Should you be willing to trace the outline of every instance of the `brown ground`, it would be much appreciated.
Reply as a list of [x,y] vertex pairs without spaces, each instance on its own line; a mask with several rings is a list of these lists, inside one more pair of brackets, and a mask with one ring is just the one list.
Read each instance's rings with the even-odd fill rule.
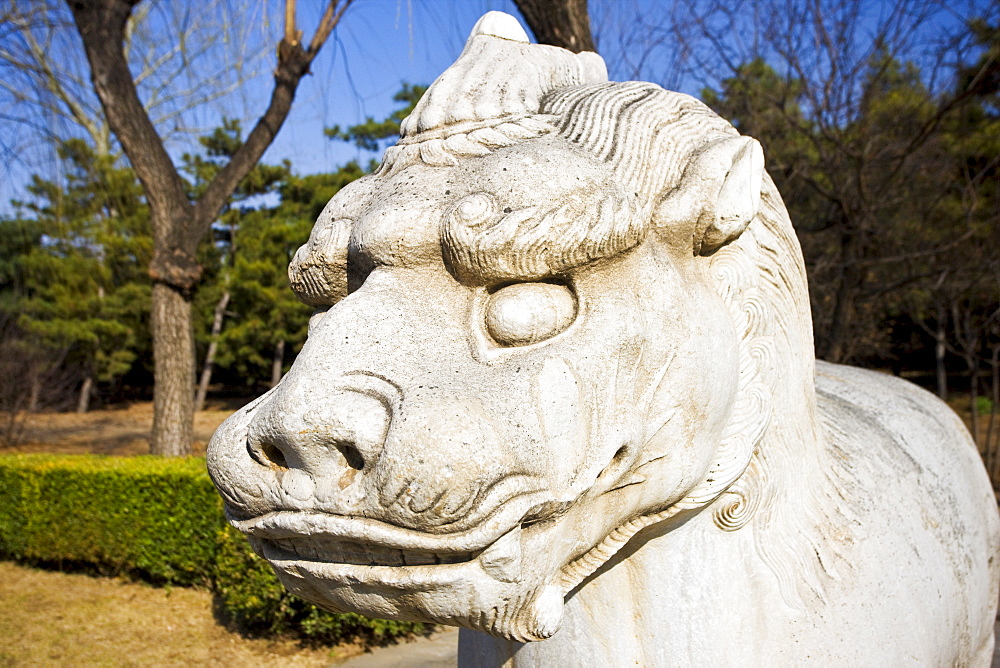
[[242,638],[216,623],[211,612],[211,593],[183,588],[161,589],[114,579],[44,571],[0,561],[0,663],[0,667],[30,666],[273,666],[305,667],[329,665],[343,656],[358,653],[356,648],[336,650],[303,648],[294,643]]
[[[24,415],[24,428],[17,446],[1,449],[8,452],[85,453],[116,455],[148,454],[152,420],[152,403],[146,402],[123,407],[103,408],[83,414],[69,413],[41,413]],[[203,455],[208,441],[214,431],[238,406],[224,407],[220,406],[196,413],[194,454]]]

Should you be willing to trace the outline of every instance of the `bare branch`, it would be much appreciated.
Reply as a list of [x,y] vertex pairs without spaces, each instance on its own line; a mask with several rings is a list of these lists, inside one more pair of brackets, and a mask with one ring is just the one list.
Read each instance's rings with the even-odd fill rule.
[[284,14],[284,40],[290,44],[294,45],[298,45],[301,38],[301,31],[296,30],[296,0],[286,0]]
[[344,13],[354,0],[345,0],[344,5],[337,11],[338,0],[331,0],[328,5],[321,19],[320,24],[310,44],[308,52],[310,59],[315,58],[321,48],[326,41],[332,31],[339,23]]
[[304,51],[300,45],[293,45],[283,40],[279,46],[279,63],[274,75],[275,83],[268,108],[258,121],[243,144],[232,157],[227,165],[216,174],[195,206],[195,210],[185,234],[189,240],[195,240],[189,245],[192,253],[198,241],[207,231],[215,217],[237,185],[260,158],[276,136],[290,109],[298,83],[308,70],[313,60],[329,35],[339,22],[352,0],[346,0],[340,10],[336,12],[337,0],[331,0],[308,50]]

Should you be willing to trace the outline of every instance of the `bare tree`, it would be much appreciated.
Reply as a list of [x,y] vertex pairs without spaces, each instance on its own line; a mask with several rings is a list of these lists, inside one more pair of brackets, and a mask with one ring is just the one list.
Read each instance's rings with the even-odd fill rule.
[[214,363],[222,330],[223,322],[231,296],[229,290],[225,288],[214,309],[209,345],[204,358],[195,398],[194,411],[204,410],[209,386],[214,368]]
[[989,344],[990,386],[990,412],[987,425],[985,441],[985,458],[990,476],[995,483],[1000,480],[1000,442],[997,437],[997,419],[1000,412],[1000,322],[995,318],[988,331]]
[[154,240],[154,255],[149,271],[153,280],[151,321],[154,355],[154,419],[151,449],[157,455],[184,455],[190,453],[193,434],[194,380],[195,367],[191,299],[203,272],[195,256],[197,247],[231,194],[272,142],[288,114],[299,83],[352,0],[331,0],[310,43],[303,45],[301,32],[295,28],[295,0],[286,0],[284,35],[277,47],[278,58],[269,105],[232,159],[218,172],[197,201],[190,201],[184,184],[139,97],[124,50],[128,22],[139,0],[68,0],[91,68],[91,81],[110,126],[140,179],[147,197]]
[[[235,92],[262,73],[267,52],[260,35],[270,17],[247,3],[211,0],[195,5],[164,0],[150,0],[138,6],[128,19],[123,47],[146,110],[163,140],[187,142],[207,128],[192,127],[191,111],[216,102],[232,107]],[[0,10],[0,117],[13,123],[17,130],[0,139],[0,150],[7,174],[27,169],[35,173],[57,166],[56,147],[72,137],[83,137],[98,156],[113,155],[119,150],[90,82],[85,60],[68,55],[79,51],[78,35],[63,0],[12,0]],[[225,60],[226,67],[218,67],[220,58]]]
[[597,51],[591,32],[587,0],[515,0],[516,5],[539,43],[562,47],[574,52]]
[[[0,313],[0,448],[14,447],[20,445],[25,434],[27,414],[63,403],[75,384],[76,378],[72,372],[62,366],[67,350],[43,350],[34,339],[17,325],[15,317],[8,313]],[[28,385],[28,392],[23,391],[26,380]]]

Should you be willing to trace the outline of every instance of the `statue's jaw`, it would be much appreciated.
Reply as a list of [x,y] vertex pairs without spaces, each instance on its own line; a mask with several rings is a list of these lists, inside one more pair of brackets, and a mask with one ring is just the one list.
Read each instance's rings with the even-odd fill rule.
[[[551,638],[561,623],[565,595],[575,583],[568,583],[564,569],[601,543],[620,520],[613,511],[627,504],[622,489],[594,498],[582,498],[571,504],[539,503],[540,496],[528,495],[507,501],[483,523],[468,531],[438,535],[373,520],[315,512],[279,511],[248,520],[233,520],[234,525],[248,535],[255,550],[272,564],[280,580],[294,593],[328,610],[355,612],[375,617],[441,623],[477,629],[495,636],[523,642]],[[540,504],[550,511],[538,513]]]
[[[365,532],[360,522],[348,540],[329,534],[292,534],[287,525],[301,522],[303,513],[281,513],[254,524],[241,523],[255,550],[272,564],[280,580],[294,593],[324,608],[336,611],[350,611],[376,617],[460,625],[521,642],[546,639],[558,630],[562,614],[563,591],[546,583],[555,579],[559,571],[546,559],[525,559],[523,544],[536,542],[524,534],[538,532],[541,528],[523,527],[519,521],[501,536],[478,548],[473,541],[486,533],[450,537],[399,530],[390,546],[359,537]],[[342,520],[346,528],[354,519],[329,517],[328,528]],[[279,522],[281,514],[289,516],[291,522]]]
[[294,593],[328,610],[355,612],[375,617],[442,623],[476,629],[500,637],[523,642],[550,638],[560,627],[566,590],[560,585],[562,568],[601,541],[606,531],[585,520],[591,508],[607,518],[606,509],[579,498],[576,503],[555,503],[549,494],[540,492],[509,499],[474,529],[448,534],[435,534],[368,519],[310,511],[276,511],[249,519],[230,518],[235,527],[247,534],[255,551],[270,562],[282,582]]

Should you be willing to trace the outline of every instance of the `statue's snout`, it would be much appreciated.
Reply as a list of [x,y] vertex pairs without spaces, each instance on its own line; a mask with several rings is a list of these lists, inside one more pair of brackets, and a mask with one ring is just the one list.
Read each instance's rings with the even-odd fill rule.
[[373,375],[358,372],[346,375],[333,388],[318,392],[316,387],[288,377],[269,401],[259,408],[248,429],[247,451],[259,463],[272,467],[303,470],[315,479],[370,472],[381,455],[391,421],[397,392],[392,384]]

